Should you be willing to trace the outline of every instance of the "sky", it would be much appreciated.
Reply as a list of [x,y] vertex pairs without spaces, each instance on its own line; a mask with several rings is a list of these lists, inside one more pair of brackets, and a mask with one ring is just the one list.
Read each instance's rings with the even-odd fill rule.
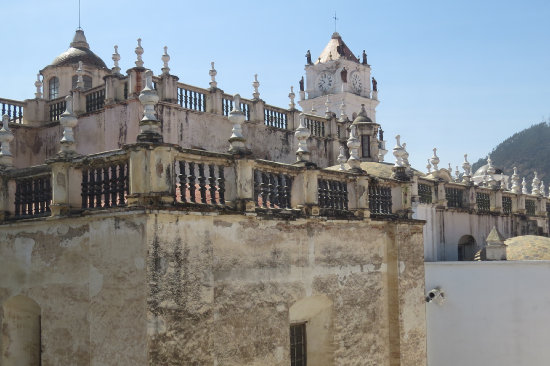
[[[335,31],[334,12],[337,16],[336,29],[353,52],[359,55],[365,48],[372,73],[378,82],[380,104],[377,109],[377,122],[382,125],[389,150],[386,161],[394,161],[391,150],[395,144],[394,135],[401,134],[401,142],[406,142],[411,165],[423,171],[436,146],[442,167],[461,165],[466,152],[472,163],[485,156],[499,143],[516,132],[550,117],[550,47],[550,2],[546,0],[511,1],[507,0],[413,1],[400,0],[378,1],[239,1],[152,1],[81,0],[81,24],[91,48],[111,68],[114,44],[119,45],[122,71],[134,66],[136,38],[142,38],[144,66],[160,74],[163,47],[168,45],[171,73],[178,76],[182,82],[208,88],[210,62],[215,61],[218,87],[229,93],[251,98],[254,73],[259,75],[261,98],[271,105],[288,107],[288,95],[291,84],[298,91],[298,80],[304,75],[305,53],[309,48],[315,60]],[[21,100],[34,97],[36,73],[68,48],[78,24],[78,0],[22,0],[3,2],[0,34],[2,75],[0,79],[0,97]]]

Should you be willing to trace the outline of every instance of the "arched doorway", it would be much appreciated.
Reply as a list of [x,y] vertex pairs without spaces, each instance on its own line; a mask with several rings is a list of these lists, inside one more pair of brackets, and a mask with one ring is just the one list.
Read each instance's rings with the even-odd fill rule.
[[7,300],[2,307],[3,310],[1,348],[1,364],[5,366],[40,366],[41,324],[41,311],[39,305],[34,301],[26,296],[18,295]]
[[457,248],[458,253],[458,261],[470,261],[474,260],[476,249],[476,242],[474,238],[470,235],[465,235],[460,238]]

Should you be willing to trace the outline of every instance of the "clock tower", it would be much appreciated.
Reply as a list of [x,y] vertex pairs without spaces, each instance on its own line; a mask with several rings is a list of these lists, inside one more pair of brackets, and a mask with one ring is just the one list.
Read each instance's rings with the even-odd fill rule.
[[307,63],[305,67],[306,75],[305,85],[301,81],[300,104],[304,112],[310,113],[313,108],[316,115],[324,115],[328,96],[328,106],[330,111],[340,117],[342,105],[348,119],[353,120],[362,109],[363,104],[367,115],[372,121],[376,123],[376,113],[375,109],[379,102],[378,99],[376,82],[373,78],[371,83],[371,68],[367,61],[367,56],[364,50],[361,60],[353,54],[344,42],[339,34],[335,32],[317,60],[312,61],[310,51],[306,53]]

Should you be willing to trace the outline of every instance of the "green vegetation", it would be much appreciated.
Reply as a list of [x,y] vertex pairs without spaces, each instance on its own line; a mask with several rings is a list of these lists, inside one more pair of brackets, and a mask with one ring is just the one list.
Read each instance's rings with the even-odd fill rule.
[[[504,173],[510,176],[513,174],[513,166],[517,167],[520,178],[526,177],[529,188],[534,175],[534,171],[538,172],[538,177],[545,182],[546,187],[550,182],[550,123],[542,122],[515,134],[498,145],[490,154],[494,167],[503,169]],[[477,161],[472,167],[472,172],[474,172],[480,167],[487,163],[487,159],[485,158]]]

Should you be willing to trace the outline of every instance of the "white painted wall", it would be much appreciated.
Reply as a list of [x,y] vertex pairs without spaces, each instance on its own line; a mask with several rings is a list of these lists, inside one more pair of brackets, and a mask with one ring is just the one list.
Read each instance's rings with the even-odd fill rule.
[[540,366],[550,364],[550,291],[548,291],[548,281],[550,277],[550,261],[501,262],[439,262],[425,264],[426,292],[438,286],[445,292],[446,302],[442,305],[438,305],[433,302],[426,304],[428,366],[486,366],[490,365],[507,366],[529,365]]

